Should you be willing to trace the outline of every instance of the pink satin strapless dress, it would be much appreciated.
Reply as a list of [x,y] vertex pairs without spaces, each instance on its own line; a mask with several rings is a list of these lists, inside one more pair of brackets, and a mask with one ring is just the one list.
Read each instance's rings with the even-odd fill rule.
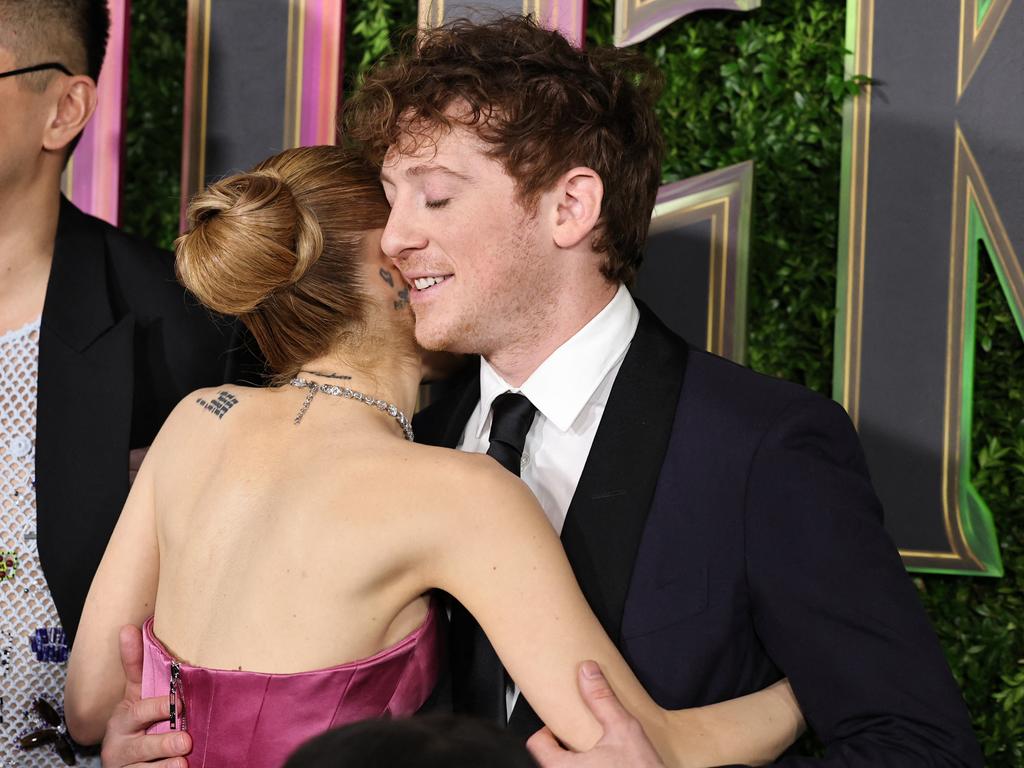
[[[366,719],[413,714],[423,705],[437,681],[440,654],[436,600],[432,600],[424,623],[404,640],[368,658],[321,670],[288,674],[273,674],[203,668],[177,662],[154,635],[152,617],[143,626],[144,655],[142,697],[169,695],[174,664],[179,695],[184,703],[184,712],[177,713],[177,728],[188,731],[194,744],[188,759],[190,768],[278,768],[300,744],[330,728]],[[171,723],[163,721],[150,728],[149,733],[169,733]]]

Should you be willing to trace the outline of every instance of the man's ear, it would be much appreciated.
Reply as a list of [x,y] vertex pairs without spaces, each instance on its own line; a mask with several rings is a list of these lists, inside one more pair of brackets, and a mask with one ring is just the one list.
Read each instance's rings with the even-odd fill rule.
[[43,148],[52,151],[63,150],[84,129],[96,108],[98,97],[96,84],[90,77],[80,75],[72,77],[62,84],[58,97],[43,135]]
[[597,226],[601,216],[601,209],[603,198],[603,183],[601,177],[592,169],[585,167],[575,167],[560,178],[555,187],[555,222],[553,234],[555,242],[560,248],[572,248],[591,235]]

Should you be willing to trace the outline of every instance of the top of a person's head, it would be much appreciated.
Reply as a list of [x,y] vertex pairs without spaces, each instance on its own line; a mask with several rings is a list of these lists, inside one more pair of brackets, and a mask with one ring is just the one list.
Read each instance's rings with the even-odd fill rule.
[[[0,0],[0,46],[13,54],[16,67],[26,67],[42,63],[55,62],[62,64],[75,74],[87,75],[94,81],[98,81],[109,37],[110,18],[107,0]],[[24,75],[20,80],[28,87],[43,91],[54,74],[53,70]]]
[[364,721],[329,731],[313,739],[296,751],[285,764],[284,768],[339,768],[343,766],[359,766],[363,768],[388,768],[399,765],[410,768],[536,768],[536,764],[520,741],[508,733],[487,722],[473,718],[437,715],[430,715],[394,720],[381,719]]
[[434,131],[463,125],[472,128],[489,147],[489,153],[516,182],[521,203],[529,205],[573,167],[589,167],[601,177],[604,187],[600,221],[591,248],[605,257],[601,272],[612,281],[631,282],[640,263],[660,178],[663,143],[653,106],[661,87],[661,76],[651,63],[637,52],[603,47],[580,50],[558,33],[543,29],[528,17],[510,16],[483,23],[460,20],[407,37],[402,50],[376,64],[345,108],[345,134],[358,143],[371,162],[381,166],[388,152],[416,152]]
[[251,171],[234,174],[212,184],[193,198],[188,210],[189,231],[176,241],[176,269],[180,282],[211,310],[242,319],[253,335],[272,371],[280,378],[292,377],[305,362],[326,354],[333,345],[360,333],[367,318],[366,297],[361,269],[368,245],[365,233],[385,226],[389,211],[375,168],[356,153],[332,145],[289,149],[258,164]]

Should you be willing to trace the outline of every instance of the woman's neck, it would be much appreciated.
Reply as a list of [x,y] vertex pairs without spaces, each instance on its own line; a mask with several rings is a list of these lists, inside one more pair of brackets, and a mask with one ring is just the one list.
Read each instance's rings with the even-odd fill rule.
[[372,364],[364,361],[354,362],[340,354],[330,354],[303,363],[298,375],[302,379],[346,387],[371,397],[394,405],[411,420],[416,407],[421,376],[419,357],[394,355],[383,356]]

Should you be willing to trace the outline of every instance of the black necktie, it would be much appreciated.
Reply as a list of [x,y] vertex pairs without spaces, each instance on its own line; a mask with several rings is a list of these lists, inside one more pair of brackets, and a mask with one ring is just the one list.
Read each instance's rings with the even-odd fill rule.
[[492,422],[489,436],[490,444],[486,455],[493,456],[505,469],[520,477],[521,463],[526,437],[533,422],[537,409],[523,394],[507,392],[495,398],[492,404]]
[[[478,716],[490,718],[502,728],[506,726],[507,718],[505,698],[506,676],[500,661],[482,629],[461,605],[456,605],[452,615],[452,640],[455,665],[463,666],[463,670],[453,670],[454,677],[462,678],[461,693],[455,693],[461,700],[461,707]],[[492,406],[492,422],[489,436],[490,444],[487,453],[513,474],[519,477],[525,440],[534,419],[537,409],[523,394],[507,392],[494,399]]]

